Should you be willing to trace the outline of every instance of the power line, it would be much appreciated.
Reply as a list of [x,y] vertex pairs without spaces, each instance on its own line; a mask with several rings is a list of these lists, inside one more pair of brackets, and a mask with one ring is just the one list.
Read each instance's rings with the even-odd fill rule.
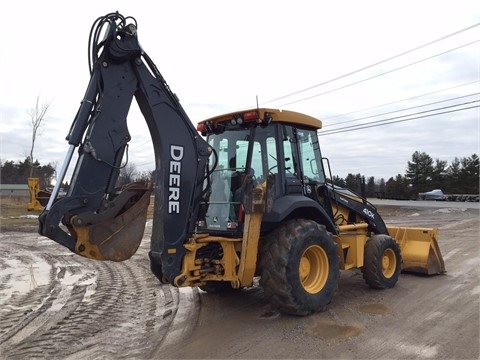
[[[357,125],[349,126],[328,131],[324,132],[318,132],[318,136],[325,136],[340,133],[348,132],[370,128],[375,127],[387,125],[419,119],[434,116],[460,111],[476,108],[480,107],[480,105],[471,106],[459,109],[454,109],[433,114],[427,114],[424,113],[435,111],[466,105],[472,104],[480,101],[480,100],[476,100],[469,102],[448,106],[425,111],[389,118]],[[424,114],[424,115],[403,119],[401,118],[413,116],[413,115]]]
[[[374,109],[391,105],[406,101],[417,99],[426,96],[435,94],[441,92],[454,89],[460,87],[473,84],[474,83],[478,83],[478,79],[474,81],[470,82],[435,91],[411,97],[398,100],[391,102],[378,105],[372,107],[355,110],[347,113],[339,114],[328,117],[321,117],[322,122],[336,118],[345,116]],[[323,127],[328,126],[327,124]]]
[[351,86],[382,76],[405,68],[433,58],[459,49],[473,44],[479,42],[480,40],[476,40],[469,43],[460,46],[426,58],[413,62],[379,74],[342,86],[314,95],[293,101],[279,105],[282,107],[303,101],[309,100],[316,97],[344,89]]
[[425,114],[429,112],[447,109],[465,105],[468,105],[473,103],[480,102],[480,100],[474,100],[464,103],[451,105],[433,109],[431,109],[414,113],[402,115],[374,121],[369,122],[361,124],[347,126],[322,132],[322,134],[325,134],[341,132],[343,130],[349,129],[362,128],[367,125],[386,122],[387,121],[398,119],[420,114]]
[[303,89],[278,97],[261,103],[264,104],[276,101],[299,94],[330,83],[352,75],[379,65],[423,48],[428,46],[459,34],[474,28],[480,25],[480,23],[476,23],[468,27],[449,34],[406,51],[372,64],[350,72],[345,74],[326,81]]
[[[343,124],[355,122],[363,120],[380,116],[387,115],[391,114],[405,111],[428,106],[442,103],[460,99],[478,95],[480,94],[479,92],[471,94],[460,96],[433,102],[427,103],[420,105],[409,107],[391,111],[363,117],[357,119],[349,120],[323,126],[322,128],[324,128],[328,126],[337,126]],[[331,131],[336,130],[338,129],[334,129]]]

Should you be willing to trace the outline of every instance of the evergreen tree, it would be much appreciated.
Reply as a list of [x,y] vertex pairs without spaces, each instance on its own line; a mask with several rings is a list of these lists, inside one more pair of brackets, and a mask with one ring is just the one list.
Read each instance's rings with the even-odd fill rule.
[[440,189],[444,188],[447,175],[447,161],[443,161],[438,159],[436,159],[435,164],[433,168],[432,175],[432,189]]
[[367,197],[375,197],[376,189],[375,180],[373,176],[371,177],[369,177],[367,181],[367,186],[366,193]]
[[386,187],[385,179],[383,178],[381,178],[379,183],[378,186],[378,191],[382,193],[385,193]]
[[50,185],[56,170],[51,164],[41,165],[38,161],[31,163],[28,156],[24,161],[20,161],[16,162],[12,161],[5,161],[5,163],[0,163],[0,182],[4,184],[27,184],[32,170],[33,177],[39,178],[40,186],[42,189]]
[[387,198],[403,200],[408,199],[415,199],[415,193],[413,192],[409,183],[409,179],[405,177],[400,174],[397,174],[396,178],[391,177],[386,184],[386,196]]
[[434,170],[433,161],[431,157],[423,151],[422,153],[415,151],[412,155],[412,160],[408,161],[408,165],[405,176],[409,182],[412,186],[412,190],[417,193],[420,192],[424,192],[432,190],[432,179]]
[[339,177],[339,176],[334,175],[331,183],[334,185],[344,188],[346,187],[346,184],[344,179]]
[[375,196],[382,199],[386,197],[386,184],[384,178],[379,179],[381,180],[375,182]]
[[461,193],[461,162],[456,156],[449,166],[448,165],[445,184],[445,192],[450,194],[454,194]]
[[461,187],[462,193],[469,194],[479,194],[479,159],[478,155],[474,154],[472,156],[462,159],[461,162],[460,177],[461,175]]
[[356,176],[350,173],[349,173],[345,179],[345,183],[346,187],[347,188],[357,193],[360,193],[360,184]]

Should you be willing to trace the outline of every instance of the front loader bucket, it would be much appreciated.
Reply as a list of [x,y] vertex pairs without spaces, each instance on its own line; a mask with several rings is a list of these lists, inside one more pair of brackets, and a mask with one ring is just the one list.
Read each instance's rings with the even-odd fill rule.
[[438,230],[430,228],[418,228],[396,227],[387,226],[390,236],[396,240],[400,247],[403,261],[402,271],[417,273],[428,275],[438,274],[446,272],[443,258],[437,242],[438,234]]

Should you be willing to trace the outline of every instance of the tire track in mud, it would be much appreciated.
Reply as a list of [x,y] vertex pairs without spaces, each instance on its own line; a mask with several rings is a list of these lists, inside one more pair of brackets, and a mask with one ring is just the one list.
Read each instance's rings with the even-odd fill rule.
[[[167,335],[171,341],[175,341],[171,334],[173,329],[192,328],[199,311],[198,301],[191,301],[195,295],[189,296],[185,304],[185,295],[180,295],[178,290],[168,285],[160,285],[150,271],[146,246],[142,244],[137,254],[128,261],[120,263],[93,261],[68,253],[53,242],[34,235],[15,233],[0,234],[0,335],[0,357],[12,359],[38,358],[71,359],[98,358],[152,358]],[[186,310],[178,311],[179,303],[183,299]]]

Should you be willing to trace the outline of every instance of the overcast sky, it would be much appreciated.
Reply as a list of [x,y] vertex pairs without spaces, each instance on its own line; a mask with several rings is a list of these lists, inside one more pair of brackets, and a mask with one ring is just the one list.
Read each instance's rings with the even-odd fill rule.
[[[333,174],[343,177],[350,173],[386,179],[403,173],[414,151],[427,152],[432,158],[449,161],[479,153],[480,133],[480,8],[477,1],[247,1],[89,1],[4,1],[0,6],[2,15],[0,160],[24,160],[29,152],[32,131],[28,111],[34,107],[37,98],[52,105],[35,147],[34,156],[41,164],[52,163],[60,169],[68,145],[65,138],[85,92],[89,79],[87,45],[91,26],[98,17],[114,11],[137,18],[140,42],[179,99],[194,124],[205,118],[249,107],[255,107],[257,95],[260,106],[302,112],[321,119],[324,125],[319,137],[323,155],[329,158]],[[147,128],[134,102],[129,118],[129,129],[132,136],[129,158],[139,171],[154,170],[153,152]],[[363,124],[364,128],[359,130],[351,127]]]

